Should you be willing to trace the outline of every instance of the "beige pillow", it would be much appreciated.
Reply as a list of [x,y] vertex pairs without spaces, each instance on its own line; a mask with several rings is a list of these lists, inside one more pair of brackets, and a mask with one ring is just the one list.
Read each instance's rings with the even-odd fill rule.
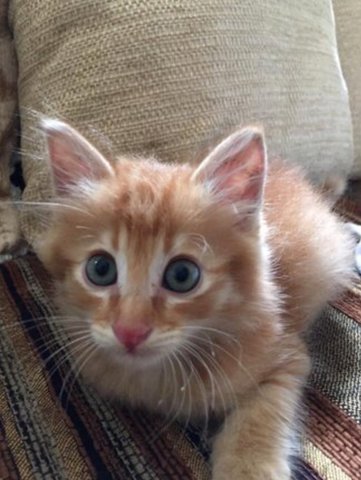
[[[35,121],[26,109],[33,109],[51,115],[55,113],[68,120],[106,153],[108,149],[100,139],[99,131],[111,140],[113,154],[132,152],[153,153],[165,161],[182,161],[193,158],[200,148],[217,136],[240,124],[264,123],[270,153],[304,165],[314,179],[321,181],[331,173],[345,176],[351,168],[353,156],[350,111],[337,57],[331,0],[284,0],[243,2],[238,0],[153,0],[133,2],[122,0],[10,0],[12,21],[19,63],[19,94],[21,111],[26,189],[24,199],[39,200],[49,194],[48,172],[41,159],[43,146],[33,129]],[[32,243],[40,227],[27,212],[22,216],[22,225],[25,236]]]
[[337,36],[339,51],[342,67],[349,91],[350,102],[354,131],[355,162],[354,167],[352,172],[354,176],[361,177],[361,0],[333,0],[336,20]]

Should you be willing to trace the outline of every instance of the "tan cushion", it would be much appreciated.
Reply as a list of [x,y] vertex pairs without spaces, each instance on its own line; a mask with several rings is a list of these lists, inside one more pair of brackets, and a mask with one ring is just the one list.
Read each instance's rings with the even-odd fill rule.
[[334,6],[336,22],[338,44],[342,67],[347,85],[349,90],[350,104],[351,108],[354,132],[355,162],[353,172],[355,176],[361,177],[361,0],[334,0]]
[[[291,0],[241,2],[237,0],[152,0],[135,2],[122,0],[10,0],[12,20],[20,69],[19,90],[22,119],[26,200],[37,200],[46,195],[49,187],[44,163],[33,156],[41,155],[42,143],[37,141],[33,129],[35,119],[26,109],[32,109],[69,120],[108,154],[110,149],[101,139],[100,132],[110,138],[112,154],[132,152],[153,153],[167,161],[181,161],[192,158],[200,148],[217,136],[239,124],[264,123],[270,155],[281,155],[306,167],[312,177],[321,180],[331,172],[344,175],[350,170],[353,156],[350,112],[337,58],[331,0]],[[32,242],[38,227],[27,214],[23,218],[23,227],[26,237]]]

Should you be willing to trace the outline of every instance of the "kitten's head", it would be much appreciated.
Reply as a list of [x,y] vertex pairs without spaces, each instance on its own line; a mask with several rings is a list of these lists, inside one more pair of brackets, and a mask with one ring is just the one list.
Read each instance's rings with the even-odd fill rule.
[[41,258],[56,280],[60,305],[68,315],[69,332],[84,339],[84,345],[94,345],[108,357],[129,369],[148,368],[179,351],[183,357],[192,355],[196,348],[205,350],[212,344],[212,356],[217,345],[230,351],[233,347],[257,350],[257,337],[262,325],[261,317],[268,308],[265,287],[264,255],[260,230],[260,214],[265,173],[265,150],[262,133],[254,128],[239,130],[218,145],[200,165],[168,165],[147,159],[120,158],[112,165],[74,129],[60,121],[48,120],[42,124],[48,143],[49,156],[59,203],[54,213],[53,225],[43,239]]

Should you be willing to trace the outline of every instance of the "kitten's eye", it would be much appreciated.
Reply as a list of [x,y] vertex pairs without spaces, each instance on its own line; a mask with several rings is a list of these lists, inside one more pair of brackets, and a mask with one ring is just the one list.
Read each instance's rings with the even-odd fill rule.
[[117,270],[115,261],[109,254],[105,253],[100,253],[90,257],[87,262],[85,270],[88,280],[95,285],[100,286],[107,286],[111,285],[115,283],[117,279]]
[[194,289],[199,282],[200,278],[200,270],[198,266],[192,261],[187,259],[177,259],[170,262],[166,268],[164,273],[163,280],[163,286],[167,289],[179,293],[186,293]]

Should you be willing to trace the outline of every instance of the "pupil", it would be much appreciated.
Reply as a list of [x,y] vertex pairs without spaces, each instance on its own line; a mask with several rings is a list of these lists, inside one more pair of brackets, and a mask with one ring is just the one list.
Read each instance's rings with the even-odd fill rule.
[[99,258],[101,259],[96,260],[95,264],[95,268],[96,272],[99,276],[104,276],[108,273],[109,269],[109,263],[108,259],[103,258]]
[[176,270],[175,275],[177,282],[181,283],[185,282],[188,279],[189,275],[189,271],[187,267],[185,266],[178,266]]

